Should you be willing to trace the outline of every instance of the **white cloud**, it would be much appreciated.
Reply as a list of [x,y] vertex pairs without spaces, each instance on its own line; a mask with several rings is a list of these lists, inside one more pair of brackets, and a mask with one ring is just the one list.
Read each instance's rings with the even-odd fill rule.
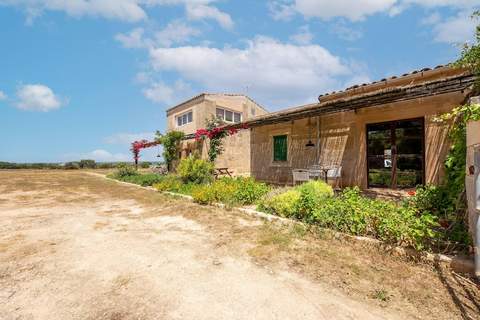
[[291,19],[296,13],[295,8],[291,4],[278,1],[272,1],[268,3],[268,7],[270,14],[274,20],[280,20],[287,21]]
[[329,0],[296,0],[289,5],[279,2],[270,6],[271,10],[273,7],[273,17],[278,19],[289,18],[295,11],[308,18],[312,18],[314,17],[328,20],[335,17],[344,17],[354,21],[363,20],[366,16],[389,10],[398,0],[337,0],[333,1]]
[[330,31],[336,35],[341,39],[348,41],[354,41],[360,39],[363,35],[362,31],[357,28],[353,28],[349,27],[346,23],[342,22],[337,22],[332,25]]
[[421,20],[421,24],[426,25],[434,25],[440,22],[442,18],[441,19],[441,15],[437,12],[435,12],[425,17]]
[[180,21],[173,21],[167,25],[164,29],[159,31],[155,33],[155,39],[158,44],[162,46],[170,46],[173,44],[184,43],[191,39],[191,38],[200,34],[199,30],[191,27]]
[[334,0],[277,0],[269,3],[269,8],[274,19],[290,19],[295,12],[301,14],[307,18],[320,18],[326,20],[338,17],[343,17],[353,21],[358,21],[363,20],[368,16],[380,13],[388,14],[392,16],[397,15],[407,8],[414,5],[430,9],[438,7],[449,7],[459,9],[470,9],[480,4],[480,0]]
[[102,149],[97,149],[90,152],[82,153],[72,153],[63,155],[62,158],[65,161],[77,161],[83,159],[89,159],[94,160],[98,162],[107,162],[128,161],[132,161],[132,157],[130,154],[120,153],[112,153],[106,150]]
[[171,105],[176,103],[193,94],[192,90],[188,84],[181,80],[177,80],[172,87],[162,82],[156,82],[152,83],[149,87],[144,89],[143,92],[145,97],[154,102],[162,104]]
[[217,21],[225,28],[230,28],[234,25],[229,15],[210,5],[217,0],[0,0],[0,6],[16,6],[24,9],[27,16],[27,23],[31,24],[35,18],[39,16],[45,11],[59,11],[64,12],[68,15],[74,17],[92,16],[118,20],[129,22],[137,22],[148,18],[146,8],[155,6],[178,5],[185,5],[188,16],[194,19],[213,19]]
[[120,33],[115,36],[115,39],[121,43],[124,48],[152,48],[156,46],[168,47],[174,44],[184,43],[191,39],[191,38],[200,34],[199,30],[189,26],[183,22],[179,21],[173,21],[166,26],[165,28],[155,32],[150,36],[146,36],[144,28],[136,28],[127,33]]
[[200,4],[187,4],[186,9],[188,18],[192,20],[197,20],[212,19],[218,22],[223,28],[228,29],[232,29],[234,24],[229,14],[221,11],[216,7]]
[[458,15],[435,23],[433,27],[433,31],[435,36],[435,41],[439,42],[455,44],[464,43],[474,39],[475,29],[477,22],[473,19],[470,18],[470,12],[460,12]]
[[0,89],[0,102],[2,100],[6,100],[7,99],[7,95],[2,91]]
[[18,101],[15,105],[20,109],[24,110],[37,111],[41,111],[46,112],[60,108],[64,104],[60,98],[54,94],[54,92],[48,87],[44,85],[38,84],[29,84],[20,86],[17,91],[17,95]]
[[115,19],[132,22],[140,21],[147,17],[146,13],[140,5],[142,1],[136,0],[55,0],[0,0],[0,5],[6,5],[24,7],[29,19],[32,19],[46,10],[55,11],[62,11],[69,15],[74,17],[91,16],[96,16],[111,19]]
[[142,28],[135,28],[128,33],[124,34],[121,33],[116,35],[115,38],[118,41],[126,48],[146,48],[150,46],[151,45],[150,40],[144,38],[144,29]]
[[302,45],[310,44],[312,41],[314,37],[315,36],[311,33],[308,25],[306,25],[299,28],[298,33],[295,34],[290,37],[291,40],[296,43]]
[[154,139],[155,133],[151,132],[144,132],[140,133],[118,133],[104,138],[104,142],[108,144],[126,145],[130,145],[131,143],[135,141],[146,140],[151,141]]
[[[158,48],[150,50],[151,61],[154,68],[157,72],[168,71],[177,72],[183,79],[197,83],[208,91],[233,92],[243,92],[247,85],[250,93],[257,99],[274,104],[274,109],[287,104],[303,103],[307,97],[312,99],[320,93],[332,89],[338,89],[352,74],[348,65],[341,62],[340,58],[336,57],[323,47],[316,45],[296,45],[280,42],[270,38],[262,37],[257,37],[244,48],[226,48],[222,49],[198,46],[188,46],[172,48]],[[153,98],[153,92],[159,93],[157,99],[172,98],[173,94],[165,85],[160,85],[150,92]]]
[[414,4],[429,8],[447,6],[461,8],[468,8],[473,7],[480,4],[480,0],[403,0],[402,2],[405,4]]

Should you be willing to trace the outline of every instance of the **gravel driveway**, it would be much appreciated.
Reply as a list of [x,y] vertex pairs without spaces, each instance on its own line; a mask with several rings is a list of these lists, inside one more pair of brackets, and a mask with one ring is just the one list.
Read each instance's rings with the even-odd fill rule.
[[[405,317],[396,310],[351,298],[342,291],[284,268],[272,268],[258,264],[246,252],[255,246],[247,240],[231,245],[216,225],[229,223],[236,234],[246,233],[263,225],[257,220],[227,211],[223,221],[208,216],[221,210],[201,207],[155,193],[122,185],[83,173],[21,171],[0,173],[0,319],[7,319],[281,319],[401,319]],[[191,219],[192,211],[202,219]]]

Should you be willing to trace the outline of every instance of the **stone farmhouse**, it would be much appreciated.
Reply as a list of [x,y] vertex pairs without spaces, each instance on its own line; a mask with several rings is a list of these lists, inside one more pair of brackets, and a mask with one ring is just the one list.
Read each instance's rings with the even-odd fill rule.
[[475,80],[474,76],[462,69],[455,69],[449,66],[439,66],[433,69],[425,69],[367,84],[356,85],[343,91],[321,95],[315,103],[270,113],[249,98],[243,95],[215,94],[202,94],[167,110],[168,130],[180,130],[190,134],[183,143],[181,156],[185,157],[197,149],[205,158],[206,146],[195,142],[191,134],[205,125],[205,117],[218,116],[234,127],[247,125],[248,129],[226,139],[224,153],[218,160],[215,166],[228,168],[238,175],[250,175],[259,180],[279,184],[292,184],[292,170],[307,168],[316,165],[341,167],[341,186],[359,186],[364,189],[369,188],[403,189],[414,187],[418,184],[438,184],[443,178],[443,165],[449,146],[448,138],[449,124],[435,122],[436,116],[449,111],[467,101]]

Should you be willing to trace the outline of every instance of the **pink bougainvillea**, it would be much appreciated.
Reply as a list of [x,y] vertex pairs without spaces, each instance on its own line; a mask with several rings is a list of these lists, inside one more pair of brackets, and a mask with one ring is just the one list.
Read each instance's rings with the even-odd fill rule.
[[220,155],[223,151],[223,139],[228,136],[236,134],[239,130],[239,128],[244,129],[248,128],[246,124],[242,124],[241,126],[225,126],[217,119],[213,119],[207,122],[207,127],[202,129],[197,130],[195,134],[195,138],[198,142],[208,137],[209,141],[209,145],[208,156],[209,161],[214,162],[218,155]]
[[[222,126],[224,127],[216,127],[209,129],[201,128],[203,129],[198,129],[195,134],[195,139],[198,141],[202,140],[203,138],[214,139],[219,137],[223,137],[229,135],[233,135],[239,132],[239,128]],[[247,129],[248,127],[246,124],[242,124],[241,129]]]
[[141,141],[136,141],[132,142],[131,147],[131,149],[130,149],[133,154],[134,160],[136,165],[138,165],[138,161],[140,157],[140,151],[145,148],[147,148],[158,145],[160,143],[156,141],[150,142],[146,140],[139,140]]

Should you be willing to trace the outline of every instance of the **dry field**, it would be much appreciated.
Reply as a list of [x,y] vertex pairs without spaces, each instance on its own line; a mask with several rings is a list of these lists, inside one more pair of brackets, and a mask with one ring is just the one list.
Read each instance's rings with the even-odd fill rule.
[[120,184],[82,172],[46,171],[0,171],[0,319],[303,319],[480,319],[480,289],[472,280],[436,266],[424,265],[389,255],[380,249],[345,242],[298,227],[286,227],[263,222],[235,211],[200,206],[158,193]]

